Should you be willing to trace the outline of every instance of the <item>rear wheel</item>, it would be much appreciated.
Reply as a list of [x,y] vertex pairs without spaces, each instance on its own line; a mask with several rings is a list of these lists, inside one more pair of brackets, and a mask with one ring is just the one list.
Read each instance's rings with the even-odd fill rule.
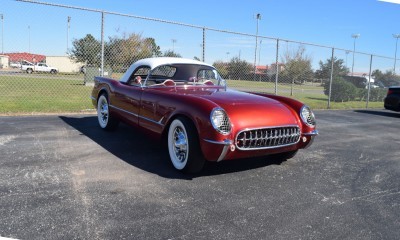
[[198,172],[204,167],[205,160],[200,150],[198,135],[195,127],[191,121],[182,117],[180,117],[174,120],[173,120],[169,128],[167,139],[168,145],[168,150],[171,161],[173,165],[177,170],[185,172],[192,173]]
[[33,71],[33,69],[29,68],[25,71],[29,74],[31,74]]
[[105,130],[115,130],[117,127],[119,122],[111,116],[109,109],[109,104],[108,99],[106,94],[102,94],[98,99],[97,108],[98,121],[101,128]]

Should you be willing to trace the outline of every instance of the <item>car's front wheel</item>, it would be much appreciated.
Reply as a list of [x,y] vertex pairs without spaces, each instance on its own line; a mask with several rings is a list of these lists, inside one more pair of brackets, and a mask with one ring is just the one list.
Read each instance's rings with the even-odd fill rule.
[[167,138],[168,144],[168,150],[171,161],[173,165],[176,169],[180,171],[193,173],[198,172],[203,168],[205,161],[200,149],[198,135],[195,127],[191,121],[183,117],[179,117],[172,121],[169,128]]
[[108,99],[106,94],[102,94],[98,99],[97,108],[98,121],[101,128],[105,130],[115,130],[118,125],[118,120],[111,116],[109,109],[109,104]]

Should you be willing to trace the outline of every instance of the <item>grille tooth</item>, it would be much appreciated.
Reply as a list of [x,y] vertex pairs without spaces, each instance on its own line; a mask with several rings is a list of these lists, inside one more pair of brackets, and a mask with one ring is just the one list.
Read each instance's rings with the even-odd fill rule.
[[287,127],[275,127],[269,128],[255,129],[243,131],[238,134],[236,138],[236,145],[238,149],[245,150],[262,149],[275,148],[295,144],[299,142],[301,133],[299,127],[295,126],[289,126]]

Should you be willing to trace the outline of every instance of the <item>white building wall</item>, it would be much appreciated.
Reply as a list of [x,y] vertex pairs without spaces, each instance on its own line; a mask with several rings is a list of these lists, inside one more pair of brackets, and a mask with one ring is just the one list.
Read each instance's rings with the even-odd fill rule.
[[5,55],[0,55],[0,68],[7,69],[5,68],[9,68],[9,57]]
[[67,56],[47,56],[46,59],[46,64],[49,66],[58,68],[59,72],[72,73],[76,73],[80,71],[80,67],[84,65],[83,63],[77,63],[72,60]]

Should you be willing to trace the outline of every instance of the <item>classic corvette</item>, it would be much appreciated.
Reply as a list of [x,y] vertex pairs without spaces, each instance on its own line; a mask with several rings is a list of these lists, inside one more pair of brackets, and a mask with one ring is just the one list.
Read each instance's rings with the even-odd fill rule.
[[96,77],[91,97],[93,104],[97,109],[98,121],[101,128],[105,130],[114,130],[121,121],[145,131],[148,135],[165,142],[172,164],[178,170],[185,172],[195,172],[200,171],[206,161],[218,161],[259,156],[276,155],[284,159],[288,159],[294,156],[298,150],[310,146],[314,138],[318,134],[314,115],[310,108],[302,103],[293,99],[269,94],[243,92],[227,89],[226,82],[221,77],[213,66],[199,61],[180,58],[147,58],[133,63],[120,80],[116,80],[102,77]]

